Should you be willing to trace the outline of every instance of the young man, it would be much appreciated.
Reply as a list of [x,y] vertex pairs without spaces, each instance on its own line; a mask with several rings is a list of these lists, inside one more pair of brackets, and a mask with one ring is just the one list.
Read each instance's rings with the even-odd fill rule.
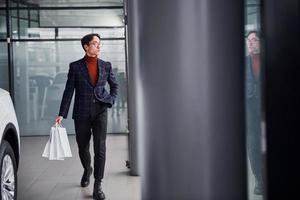
[[[79,155],[84,171],[81,181],[81,187],[87,187],[90,182],[90,176],[93,170],[91,166],[91,156],[89,151],[89,147],[91,135],[93,136],[94,150],[94,178],[95,178],[93,194],[93,198],[97,200],[102,200],[106,198],[101,188],[101,183],[104,173],[106,154],[106,142],[107,120],[107,107],[112,107],[116,98],[118,85],[114,73],[113,75],[112,67],[110,62],[106,62],[98,58],[100,54],[101,40],[99,34],[88,34],[81,39],[81,43],[85,53],[84,58],[71,63],[68,74],[68,78],[60,106],[59,115],[56,119],[56,122],[60,124],[63,118],[67,118],[69,107],[75,90],[75,99],[72,118],[74,119],[76,138],[79,150]],[[110,87],[110,92],[106,92],[105,85],[107,81]]]

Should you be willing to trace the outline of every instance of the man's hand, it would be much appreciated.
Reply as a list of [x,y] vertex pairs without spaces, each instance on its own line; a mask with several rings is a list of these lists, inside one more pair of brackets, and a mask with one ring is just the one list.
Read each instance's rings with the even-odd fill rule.
[[61,124],[62,123],[63,117],[62,116],[58,116],[55,120],[56,123]]

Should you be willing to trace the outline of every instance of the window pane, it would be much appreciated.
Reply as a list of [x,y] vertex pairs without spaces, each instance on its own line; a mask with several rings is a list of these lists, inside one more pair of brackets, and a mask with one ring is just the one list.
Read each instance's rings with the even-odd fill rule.
[[17,17],[17,12],[19,11],[15,10],[11,10],[11,16],[13,17]]
[[246,30],[259,30],[260,28],[260,22],[259,24],[260,16],[260,7],[252,5],[246,8],[247,12],[247,19]]
[[6,33],[7,28],[6,25],[7,27],[6,20],[6,15],[5,11],[1,10],[0,13],[0,39],[2,39],[6,38],[7,32]]
[[55,29],[53,28],[36,28],[34,27],[39,25],[38,24],[34,22],[31,22],[31,24],[32,28],[28,28],[27,34],[28,32],[28,38],[33,39],[55,39]]
[[30,10],[30,19],[33,20],[38,21],[38,12],[40,11],[36,10]]
[[[39,26],[38,22],[31,21],[31,22],[30,26],[34,28],[38,27]],[[29,30],[28,29],[28,31],[29,31]]]
[[20,38],[26,38],[27,36],[27,31],[29,26],[28,21],[29,20],[26,20],[20,19]]
[[11,34],[13,39],[23,39],[28,37],[28,30],[29,24],[27,19],[19,19],[19,25],[18,22],[18,18],[16,17],[11,17],[11,24],[12,28],[11,29],[12,33]]
[[17,3],[12,1],[9,1],[9,6],[12,7],[17,7]]
[[127,127],[127,78],[126,73],[125,44],[125,40],[119,40],[115,41],[105,40],[103,43],[103,48],[101,56],[104,59],[102,60],[111,61],[114,73],[119,84],[118,94],[115,103],[111,109],[109,109],[108,116],[112,119],[110,120],[114,121],[121,123],[117,125],[114,123],[108,123],[108,127],[113,133],[124,132],[128,132]]
[[83,27],[98,26],[124,26],[123,17],[123,9],[115,9],[111,10],[72,10],[68,11],[64,10],[40,10],[40,23],[41,27],[54,27],[58,26],[59,27],[64,26],[62,27],[79,26]]
[[28,19],[28,10],[19,10],[19,17],[23,19]]
[[17,39],[18,37],[18,22],[17,18],[13,18],[15,17],[11,18],[12,32],[12,38]]
[[7,46],[6,42],[0,42],[0,75],[1,73],[0,82],[0,88],[2,88],[6,90],[9,90],[9,80],[8,65],[8,61]]
[[112,41],[108,40],[104,40],[103,43],[102,52],[101,57],[105,60],[107,60],[114,64],[113,68],[114,67],[117,67],[121,72],[125,72],[125,41],[123,40],[118,40]]

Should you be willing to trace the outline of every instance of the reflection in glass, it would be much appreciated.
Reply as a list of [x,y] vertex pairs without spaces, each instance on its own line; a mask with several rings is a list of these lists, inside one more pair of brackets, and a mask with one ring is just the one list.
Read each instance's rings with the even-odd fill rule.
[[[45,135],[49,134],[49,127],[54,123],[53,119],[57,116],[62,96],[67,78],[67,74],[69,67],[69,63],[84,57],[84,52],[79,41],[44,42],[38,41],[36,42],[17,42],[13,43],[14,66],[15,74],[14,81],[16,105],[16,110],[23,135],[31,135],[35,133],[39,135]],[[114,69],[118,71],[117,76],[125,76],[125,55],[124,40],[120,41],[103,41],[103,49],[100,56],[101,59],[111,62]],[[127,101],[117,107],[108,110],[108,132],[114,133],[127,132]],[[75,133],[72,117],[72,107],[71,105],[68,116],[68,119],[64,120],[64,125],[69,131],[69,133]],[[123,77],[119,79],[126,88],[126,80]]]
[[245,82],[246,88],[246,122],[247,146],[248,168],[248,200],[259,200],[263,198],[264,181],[263,180],[263,164],[262,141],[261,125],[262,121],[261,114],[262,113],[261,106],[261,72],[260,29],[260,1],[256,0],[246,0],[246,21],[245,30],[246,38],[245,36],[246,48],[245,68],[246,78]]
[[259,37],[257,31],[252,31],[248,33],[246,40],[247,42],[248,55],[246,58],[246,80],[247,92],[246,96],[247,114],[247,137],[248,153],[251,169],[255,179],[254,193],[258,195],[262,195],[262,185],[263,187],[262,178],[262,163],[261,140],[261,110],[260,103],[261,105],[260,84],[260,58]]

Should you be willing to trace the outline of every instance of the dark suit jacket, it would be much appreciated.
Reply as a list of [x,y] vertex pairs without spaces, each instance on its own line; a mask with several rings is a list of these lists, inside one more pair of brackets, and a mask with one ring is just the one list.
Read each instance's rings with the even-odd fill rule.
[[[95,86],[92,85],[85,60],[83,58],[79,60],[71,63],[69,68],[68,77],[62,99],[59,112],[59,116],[67,117],[70,105],[74,91],[75,89],[75,99],[72,118],[75,119],[87,119],[90,117],[91,109],[91,104],[96,100],[105,103],[108,107],[112,107],[113,104],[117,95],[118,84],[112,70],[111,63],[98,59],[98,80]],[[110,87],[109,93],[105,88],[106,83],[108,83]]]
[[250,99],[254,98],[259,99],[260,97],[260,82],[257,80],[255,78],[253,74],[252,68],[252,64],[251,57],[248,55],[246,58],[246,95],[247,99]]

